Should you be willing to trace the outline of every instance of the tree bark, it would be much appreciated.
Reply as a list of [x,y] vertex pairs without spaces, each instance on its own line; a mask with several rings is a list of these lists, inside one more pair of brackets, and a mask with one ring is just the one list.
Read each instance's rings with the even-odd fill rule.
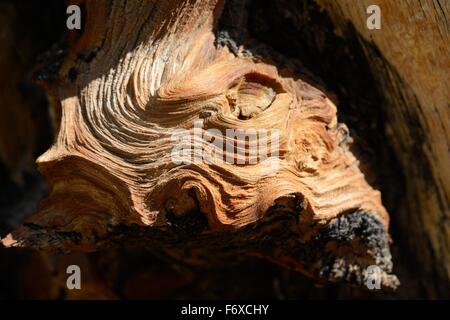
[[[39,170],[47,177],[51,194],[24,224],[2,241],[7,246],[21,246],[45,249],[92,251],[118,241],[163,249],[169,254],[196,264],[227,259],[238,254],[261,256],[319,279],[366,284],[373,266],[379,266],[381,285],[396,288],[397,278],[389,274],[392,268],[388,232],[389,219],[378,192],[367,183],[349,146],[351,142],[345,125],[337,122],[336,107],[325,94],[295,75],[295,70],[281,69],[246,50],[242,50],[220,43],[227,40],[213,33],[224,4],[217,1],[116,1],[84,2],[85,25],[81,35],[72,34],[68,53],[56,81],[47,85],[47,90],[62,107],[61,125],[54,145],[38,159]],[[229,130],[258,130],[258,154],[252,154],[251,142],[227,135]],[[173,142],[181,129],[195,145],[187,148],[188,161],[174,160],[174,152],[184,141]],[[261,154],[261,144],[270,140],[270,149]],[[205,151],[212,148],[214,156],[205,158]],[[207,145],[212,138],[222,144]],[[198,142],[197,129],[204,138]],[[205,132],[212,136],[205,139]]]
[[318,0],[319,4],[327,10],[340,33],[344,34],[349,22],[353,25],[362,38],[363,48],[386,102],[384,107],[386,116],[386,134],[400,162],[406,180],[404,197],[397,221],[403,241],[407,242],[410,250],[420,253],[415,255],[424,283],[424,288],[434,297],[446,295],[450,289],[450,203],[450,176],[449,155],[450,145],[449,80],[450,58],[449,25],[450,3],[446,1],[377,1],[382,13],[382,29],[372,31],[367,29],[365,19],[361,19],[361,13],[374,1],[326,1]]
[[[448,3],[443,1],[377,1],[382,13],[382,30],[367,30],[366,25],[368,1],[285,0],[267,1],[111,1],[74,1],[83,8],[83,30],[69,32],[67,49],[50,49],[38,79],[48,95],[58,136],[53,146],[38,159],[39,169],[49,182],[50,196],[42,201],[37,211],[1,242],[6,246],[38,248],[29,259],[36,261],[48,279],[42,292],[32,291],[29,295],[55,298],[64,287],[63,275],[51,276],[59,266],[69,261],[90,270],[99,261],[83,254],[64,256],[44,253],[100,250],[108,264],[123,270],[122,258],[134,255],[137,246],[172,261],[182,261],[193,266],[222,266],[245,257],[261,257],[312,277],[317,285],[327,281],[365,285],[371,264],[381,267],[383,287],[396,287],[399,281],[392,275],[388,210],[392,224],[394,272],[403,284],[391,297],[447,297],[450,291],[449,226],[449,81]],[[197,163],[195,146],[189,153],[192,164],[174,164],[169,156],[177,145],[171,137],[180,128],[193,134],[199,120],[202,133],[209,129],[280,129],[278,170],[267,172],[270,162],[236,164],[237,159],[249,154],[231,154],[234,164]],[[42,140],[40,128],[50,128],[44,116],[34,123],[19,93],[0,95],[8,107],[0,109],[3,121],[13,113],[16,120],[0,125],[0,158],[10,181],[20,182]],[[13,93],[20,80],[20,69],[9,63],[14,53],[8,49],[0,57],[0,67],[15,75],[11,81],[0,80],[1,85]],[[142,274],[134,278],[115,275],[110,282],[123,283],[126,296],[139,295]],[[13,224],[35,204],[28,196],[26,211],[21,204],[1,208],[6,212],[18,211],[15,217],[3,215],[1,223]],[[116,296],[93,274],[92,287],[79,297]],[[32,135],[23,154],[8,134],[17,138]],[[0,9],[1,23],[8,27],[12,13]],[[356,297],[341,288],[335,296]],[[32,279],[34,271],[26,267],[21,273]],[[2,47],[14,42],[13,37],[3,38]],[[118,254],[123,246],[126,254]]]

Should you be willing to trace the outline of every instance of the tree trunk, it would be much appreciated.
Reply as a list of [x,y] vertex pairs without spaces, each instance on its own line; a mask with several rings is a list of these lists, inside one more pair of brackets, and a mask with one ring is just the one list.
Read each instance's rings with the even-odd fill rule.
[[449,77],[450,59],[449,24],[450,3],[446,1],[378,1],[382,14],[382,30],[369,31],[360,13],[373,2],[360,0],[357,5],[352,1],[318,1],[331,16],[337,28],[345,34],[346,25],[350,22],[360,35],[365,55],[367,55],[370,67],[385,100],[386,134],[400,162],[405,178],[405,191],[401,207],[398,211],[397,223],[402,240],[407,242],[409,250],[417,252],[415,256],[428,294],[435,297],[446,295],[450,289],[450,208],[449,204],[450,188],[450,176],[449,153],[450,148]]
[[[58,134],[53,146],[38,159],[39,170],[48,180],[50,192],[34,214],[1,241],[8,247],[24,247],[56,252],[109,250],[119,247],[130,253],[144,248],[159,256],[199,267],[223,265],[245,257],[260,257],[313,278],[318,285],[327,281],[365,286],[373,266],[379,266],[383,288],[397,288],[398,280],[392,273],[388,211],[392,221],[394,263],[402,285],[392,297],[417,297],[425,290],[427,298],[444,297],[449,293],[449,185],[448,152],[449,148],[448,85],[448,4],[437,1],[398,3],[379,1],[382,14],[382,29],[371,31],[366,28],[366,0],[355,5],[349,1],[215,1],[147,1],[77,1],[83,8],[83,30],[69,32],[64,61],[59,69],[44,67],[39,77],[50,100]],[[256,146],[270,140],[270,152],[252,154],[252,136],[226,135],[227,130],[255,130]],[[12,172],[20,171],[13,160],[18,152],[8,152],[0,135],[0,154]],[[97,279],[91,291],[104,290],[104,296],[114,297]],[[119,255],[105,255],[121,268]],[[48,65],[54,65],[58,54],[48,54]],[[57,266],[72,259],[56,256]],[[89,269],[84,255],[74,257]],[[418,263],[420,271],[412,269],[408,263]],[[341,290],[340,296],[356,297]]]

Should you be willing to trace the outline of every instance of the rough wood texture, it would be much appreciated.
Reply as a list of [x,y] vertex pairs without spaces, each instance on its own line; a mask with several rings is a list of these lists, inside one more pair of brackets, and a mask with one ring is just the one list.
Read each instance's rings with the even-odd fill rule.
[[[385,109],[388,138],[392,143],[403,168],[406,181],[405,197],[398,217],[401,236],[413,251],[420,266],[419,271],[429,295],[434,297],[448,295],[450,280],[450,169],[449,161],[450,139],[449,87],[450,53],[449,28],[450,2],[437,0],[415,1],[352,1],[348,0],[336,1],[317,0],[331,16],[336,26],[337,33],[344,37],[349,24],[353,25],[366,42],[364,48],[374,74],[387,101]],[[369,4],[376,4],[380,6],[382,14],[382,30],[367,30],[365,16],[361,14]],[[369,45],[377,47],[380,53],[375,52]]]
[[[258,255],[315,277],[362,284],[367,276],[367,266],[375,264],[383,269],[382,285],[395,288],[397,281],[391,274],[388,228],[389,217],[380,200],[380,193],[369,186],[359,168],[357,160],[349,150],[350,139],[345,125],[338,123],[335,106],[325,94],[297,77],[289,70],[279,70],[274,66],[253,56],[244,50],[233,53],[215,42],[214,28],[223,5],[214,1],[118,1],[88,1],[84,3],[86,22],[81,36],[73,35],[67,57],[55,82],[48,84],[48,90],[61,105],[61,122],[58,137],[51,149],[38,159],[40,171],[47,177],[51,195],[42,202],[38,211],[20,228],[2,241],[7,246],[29,246],[33,248],[89,251],[114,243],[132,243],[163,249],[167,253],[194,263],[202,263],[214,256],[228,257],[243,254]],[[194,162],[190,164],[175,164],[171,156],[176,145],[172,135],[179,129],[204,132],[208,129],[218,129],[222,135],[226,129],[250,129],[279,130],[279,155],[254,164]],[[226,153],[237,162],[243,154]],[[194,148],[189,153],[194,160],[198,150]],[[226,137],[223,144],[235,143]]]

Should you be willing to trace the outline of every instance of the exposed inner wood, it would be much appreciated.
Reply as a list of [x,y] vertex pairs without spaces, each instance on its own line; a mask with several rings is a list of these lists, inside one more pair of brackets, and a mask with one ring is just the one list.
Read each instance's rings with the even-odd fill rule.
[[[225,258],[239,253],[261,256],[314,277],[362,284],[367,279],[367,266],[378,265],[382,270],[382,285],[394,288],[398,282],[391,272],[388,229],[389,217],[381,202],[380,193],[370,186],[358,167],[359,163],[349,149],[350,139],[345,125],[338,122],[336,107],[326,94],[289,72],[259,59],[216,45],[214,30],[223,5],[214,1],[102,1],[83,2],[86,22],[81,36],[72,35],[68,56],[60,71],[57,85],[48,84],[48,90],[61,105],[61,118],[58,136],[52,147],[38,159],[39,168],[49,182],[50,194],[24,225],[3,239],[4,246],[22,246],[67,251],[92,251],[114,243],[130,243],[163,248],[168,254],[197,263],[204,262],[220,248]],[[227,129],[268,131],[267,141],[278,134],[279,155],[265,159],[243,153],[209,149],[211,140],[223,139],[222,146],[234,145],[235,139],[226,135]],[[193,162],[189,164],[173,162],[173,150],[179,148],[181,142],[173,137],[181,130],[195,136],[199,131],[206,139],[191,141],[201,147],[189,149],[187,156]],[[232,162],[208,163],[198,150],[207,150]],[[236,148],[248,150],[250,141]]]

